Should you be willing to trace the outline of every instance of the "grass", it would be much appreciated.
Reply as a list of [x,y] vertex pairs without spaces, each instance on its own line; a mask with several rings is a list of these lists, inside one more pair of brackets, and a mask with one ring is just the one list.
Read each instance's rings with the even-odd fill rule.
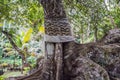
[[18,71],[14,72],[12,72],[8,71],[10,72],[6,72],[0,77],[5,77],[6,78],[10,77],[23,76],[25,74],[20,74],[22,73]]

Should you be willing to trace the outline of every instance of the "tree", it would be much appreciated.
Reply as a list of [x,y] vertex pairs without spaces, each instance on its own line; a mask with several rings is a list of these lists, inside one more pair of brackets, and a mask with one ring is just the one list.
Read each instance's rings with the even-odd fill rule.
[[[34,80],[32,79],[41,80],[70,80],[85,79],[90,79],[90,76],[91,75],[95,76],[93,78],[93,79],[97,79],[101,78],[104,80],[109,80],[109,79],[108,75],[104,69],[90,60],[86,58],[79,55],[79,51],[79,49],[76,51],[78,51],[78,52],[75,51],[76,49],[74,48],[78,46],[76,45],[78,44],[74,43],[74,37],[72,36],[71,27],[67,19],[66,14],[63,7],[62,2],[62,0],[40,0],[40,3],[43,5],[45,17],[45,52],[46,50],[45,55],[43,62],[44,61],[37,71],[27,76],[22,78],[18,78],[18,80]],[[84,71],[85,67],[86,62],[90,64],[87,65],[88,70],[87,71],[89,72],[96,68],[98,71],[95,72],[98,74],[100,74],[100,71],[102,75],[97,76],[96,74],[92,73],[91,74],[88,73],[85,75],[83,71],[83,75],[81,71],[83,70],[77,72],[76,70],[80,69],[80,65],[84,65],[83,69]],[[89,77],[87,77],[86,75],[88,75],[89,75]],[[77,63],[74,65],[72,64]],[[71,62],[72,66],[70,64]],[[85,78],[83,76],[86,76]],[[73,53],[76,52],[75,54]],[[75,73],[74,71],[75,69]],[[70,71],[70,75],[69,73]],[[92,65],[94,66],[91,66]]]
[[[97,79],[104,80],[109,80],[113,78],[118,78],[119,80],[119,72],[115,71],[119,69],[119,65],[117,65],[119,62],[119,58],[120,56],[117,59],[116,57],[119,50],[119,44],[115,44],[118,43],[119,43],[120,38],[119,40],[120,35],[119,32],[120,30],[118,29],[114,29],[110,31],[109,32],[102,40],[96,43],[82,44],[78,44],[74,42],[74,39],[72,35],[71,28],[65,13],[64,9],[62,5],[62,0],[40,0],[40,3],[43,5],[45,17],[45,34],[46,32],[45,39],[45,47],[46,51],[44,59],[43,58],[40,62],[39,68],[34,72],[27,76],[19,78],[15,78],[18,80],[99,80]],[[111,66],[115,65],[116,66],[112,67],[112,71],[109,71],[110,68],[111,70]],[[116,54],[113,55],[113,54],[116,50],[117,51]],[[110,64],[109,65],[109,60],[112,63]],[[112,57],[115,57],[115,59],[112,59]],[[80,0],[75,0],[78,1]],[[118,61],[118,62],[114,62],[117,61]],[[109,76],[108,74],[109,72]]]

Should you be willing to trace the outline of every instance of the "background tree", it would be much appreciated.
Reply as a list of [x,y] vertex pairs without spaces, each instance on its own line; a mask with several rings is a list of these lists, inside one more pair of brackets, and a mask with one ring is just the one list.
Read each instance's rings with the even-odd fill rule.
[[[37,1],[35,1],[29,0],[29,2],[23,1],[25,0],[19,1],[20,0],[11,1],[5,0],[7,1],[3,0],[5,1],[0,1],[0,8],[1,6],[0,12],[1,16],[0,17],[1,18],[0,23],[0,30],[8,39],[15,50],[18,51],[18,52],[21,56],[23,60],[22,59],[22,63],[24,66],[24,61],[26,61],[26,55],[31,55],[27,53],[29,52],[25,52],[22,48],[24,47],[24,44],[29,42],[30,41],[31,33],[32,33],[31,30],[35,30],[36,31],[32,34],[38,34],[39,28],[42,25],[44,17],[43,19],[43,11],[41,6],[40,8],[41,4],[40,6]],[[41,15],[38,15],[38,13],[41,13]],[[23,32],[26,31],[27,31],[27,33]],[[21,27],[23,28],[20,28]],[[33,28],[30,28],[31,27]]]

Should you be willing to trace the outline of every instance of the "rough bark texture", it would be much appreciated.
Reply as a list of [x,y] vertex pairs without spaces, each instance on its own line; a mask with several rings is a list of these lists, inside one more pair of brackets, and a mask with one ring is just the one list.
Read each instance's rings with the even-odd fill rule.
[[71,27],[67,18],[62,4],[62,0],[40,0],[41,4],[43,5],[45,17],[45,33],[46,33],[45,37],[45,41],[50,42],[55,42],[53,43],[58,42],[64,42],[73,41],[74,39],[72,35],[72,32]]
[[[78,44],[73,41],[74,39],[72,36],[72,34],[70,26],[67,19],[66,20],[66,15],[62,5],[62,0],[40,0],[40,1],[44,8],[45,16],[45,26],[47,38],[49,38],[50,39],[46,39],[45,49],[46,51],[44,59],[42,59],[40,60],[38,69],[34,72],[29,75],[24,77],[16,78],[16,80],[120,80],[120,70],[119,72],[120,64],[119,48],[120,46],[116,43],[120,43],[120,29],[114,29],[110,31],[109,32],[102,40],[96,43],[82,44]],[[57,37],[57,42],[56,40]]]

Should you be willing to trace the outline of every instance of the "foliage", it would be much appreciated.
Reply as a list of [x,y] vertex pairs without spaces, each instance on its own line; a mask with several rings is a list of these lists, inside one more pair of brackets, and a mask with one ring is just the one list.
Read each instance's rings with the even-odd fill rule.
[[31,55],[28,59],[27,57],[28,62],[30,63],[32,67],[35,67],[36,63],[36,58],[32,56]]
[[[39,30],[39,26],[43,25],[44,19],[43,12],[44,14],[43,9],[37,0],[13,0],[15,1],[11,0],[2,0],[4,1],[0,1],[0,32],[3,31],[5,31],[9,33],[10,34],[11,34],[12,39],[19,48],[19,49],[23,50],[23,49],[26,44],[29,45],[29,46],[26,46],[28,49],[31,44],[32,47],[34,47],[31,43],[30,39],[32,39],[32,37],[38,34],[40,29]],[[1,34],[0,38],[3,38],[0,40],[0,44],[2,44],[3,51],[5,55],[9,55],[11,57],[7,58],[10,60],[10,64],[14,64],[14,61],[10,59],[15,59],[14,53],[15,54],[17,54],[14,49],[11,45],[6,37],[2,34]],[[0,60],[4,62],[5,62],[9,60],[4,59]],[[1,56],[3,54],[1,53],[0,53]],[[27,52],[30,53],[31,53],[31,52]],[[31,51],[33,52],[35,51]],[[18,62],[20,62],[19,60]],[[43,30],[42,31],[43,33]],[[4,60],[6,61],[3,61]]]
[[1,76],[0,75],[0,80],[5,80],[5,77]]
[[30,39],[31,35],[33,31],[33,29],[31,27],[26,33],[24,36],[23,41],[23,43],[27,43]]
[[39,29],[40,34],[41,33],[45,33],[45,29],[44,26],[40,26]]
[[[0,17],[1,20],[0,21],[1,27],[2,25],[2,30],[5,31],[10,32],[8,33],[12,34],[14,42],[18,45],[16,46],[22,47],[23,44],[21,43],[24,43],[28,42],[30,36],[29,32],[24,34],[24,35],[21,33],[24,33],[28,27],[31,29],[33,28],[34,30],[34,32],[38,33],[39,29],[38,29],[43,23],[44,22],[43,9],[37,0],[26,0],[28,1],[24,0],[14,0],[14,1],[12,0],[8,1],[10,0],[6,0],[4,1],[0,1],[0,8],[1,6],[0,12],[1,16]],[[24,36],[28,37],[26,39]],[[24,37],[24,39],[22,39],[23,37]],[[21,41],[23,40],[23,42]],[[9,13],[6,13],[7,12]]]
[[[4,58],[1,60],[0,61],[1,65],[0,63],[1,66],[5,64],[5,65],[9,65],[7,64],[12,65],[14,64],[14,59],[12,58],[8,58],[6,59]],[[21,59],[16,59],[15,64],[19,66],[21,66]],[[11,57],[12,57],[12,56],[11,55]]]
[[120,9],[119,11],[120,6],[118,1],[110,0],[70,0],[72,1],[68,0],[64,0],[65,7],[68,13],[67,13],[71,23],[72,23],[72,24],[76,38],[80,38],[80,42],[83,43],[93,41],[96,39],[98,40],[99,39],[105,34],[106,34],[106,32],[110,29],[114,28],[116,24],[118,27],[119,23],[119,13]]
[[27,74],[30,70],[30,68],[29,67],[25,67],[24,69],[24,71],[25,69],[24,74]]

